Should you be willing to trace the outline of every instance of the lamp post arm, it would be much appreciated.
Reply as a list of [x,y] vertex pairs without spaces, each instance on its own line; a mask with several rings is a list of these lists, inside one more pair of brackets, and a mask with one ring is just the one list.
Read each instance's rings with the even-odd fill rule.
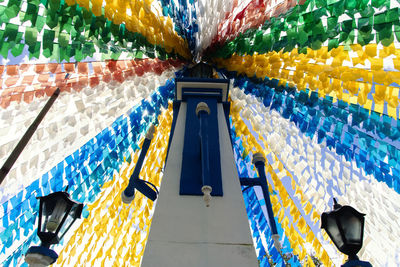
[[146,136],[142,146],[142,150],[141,151],[133,172],[130,178],[129,183],[127,187],[124,192],[127,197],[131,197],[134,195],[135,183],[135,179],[139,179],[139,175],[145,158],[147,152],[150,146],[154,131],[154,125],[151,125]]
[[260,186],[262,185],[260,181],[260,178],[240,178],[240,182],[241,186]]
[[278,234],[277,231],[276,224],[273,216],[272,205],[270,199],[269,192],[264,169],[264,163],[256,163],[256,166],[260,177],[256,178],[240,178],[241,187],[242,186],[250,186],[248,187],[257,186],[261,186],[263,193],[266,205],[270,223],[271,231],[272,229],[272,234]]
[[261,161],[255,162],[255,164],[258,171],[259,177],[259,182],[260,182],[264,197],[268,214],[271,229],[272,235],[278,235],[277,227],[276,224],[273,212],[268,188],[268,184],[266,179],[265,170],[265,163]]

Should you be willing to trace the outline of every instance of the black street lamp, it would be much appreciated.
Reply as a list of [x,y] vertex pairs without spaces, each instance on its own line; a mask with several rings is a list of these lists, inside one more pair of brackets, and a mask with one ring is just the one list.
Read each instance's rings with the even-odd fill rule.
[[347,255],[348,255],[348,260],[342,267],[360,266],[371,267],[373,266],[368,262],[360,261],[356,255],[362,247],[363,242],[363,238],[365,215],[359,212],[351,206],[343,206],[339,205],[334,197],[334,210],[329,212],[322,213],[321,218],[321,228],[325,230],[334,243],[338,250]]
[[67,192],[57,192],[38,198],[40,201],[39,212],[38,229],[37,233],[42,243],[40,246],[33,246],[28,249],[24,260],[29,264],[35,266],[47,266],[53,263],[57,260],[58,256],[54,250],[50,249],[50,245],[57,244],[63,237],[70,228],[76,219],[80,218],[84,204],[73,201]]

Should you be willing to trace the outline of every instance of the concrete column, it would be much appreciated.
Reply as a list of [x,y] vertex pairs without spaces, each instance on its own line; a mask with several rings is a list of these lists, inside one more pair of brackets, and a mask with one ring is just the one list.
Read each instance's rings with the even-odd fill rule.
[[163,266],[206,267],[236,266],[240,267],[259,266],[252,240],[239,180],[222,105],[218,103],[218,126],[220,142],[221,167],[223,190],[223,197],[213,197],[210,203],[210,207],[206,207],[202,196],[179,195],[180,179],[186,112],[186,103],[182,102],[181,105],[168,157],[159,197],[156,204],[155,212],[143,258],[142,266],[147,267]]

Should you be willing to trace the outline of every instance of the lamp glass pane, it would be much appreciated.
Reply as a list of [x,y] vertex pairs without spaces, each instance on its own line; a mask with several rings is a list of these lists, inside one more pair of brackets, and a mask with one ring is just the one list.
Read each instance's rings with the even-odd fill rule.
[[326,231],[330,234],[331,238],[337,247],[340,248],[344,245],[344,243],[341,235],[336,221],[334,217],[330,216],[327,216]]
[[56,202],[52,201],[47,201],[45,205],[49,214],[46,217],[46,221],[43,225],[44,229],[44,231],[48,232],[55,233],[63,218],[65,213],[68,206],[67,202],[63,199],[59,198]]
[[40,231],[43,232],[47,232],[46,227],[49,217],[52,212],[53,208],[54,210],[54,205],[50,205],[44,201],[41,201],[42,209],[41,220]]
[[61,239],[68,230],[76,218],[76,213],[78,205],[73,205],[68,215],[59,232],[58,233],[58,238]]
[[347,241],[347,244],[361,244],[362,227],[362,223],[360,219],[355,216],[351,211],[347,210],[339,217],[340,222],[342,226],[345,237]]

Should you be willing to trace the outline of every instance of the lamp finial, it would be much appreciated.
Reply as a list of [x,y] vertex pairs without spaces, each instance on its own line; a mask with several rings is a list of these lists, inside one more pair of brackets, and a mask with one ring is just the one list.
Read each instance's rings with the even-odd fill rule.
[[343,206],[338,203],[336,198],[333,198],[334,205],[333,207],[334,209],[338,209]]

